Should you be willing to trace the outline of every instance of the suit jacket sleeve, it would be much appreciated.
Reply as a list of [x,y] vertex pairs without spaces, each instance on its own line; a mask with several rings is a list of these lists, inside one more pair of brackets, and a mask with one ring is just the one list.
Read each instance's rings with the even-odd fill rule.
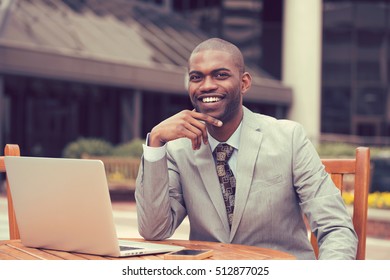
[[137,205],[138,225],[140,235],[146,239],[153,240],[161,240],[171,237],[176,229],[186,216],[186,211],[185,207],[179,179],[180,175],[174,163],[165,157],[156,162],[149,162],[142,158],[141,163],[136,182],[136,187],[135,196]]
[[316,151],[305,135],[302,126],[298,125],[294,131],[292,147],[293,147],[293,175],[294,185],[299,196],[301,208],[307,217],[311,228],[317,237],[319,248],[319,259],[354,259],[356,255],[357,245],[357,237],[353,227],[352,221],[347,211],[340,192],[333,183],[330,177],[326,172]]

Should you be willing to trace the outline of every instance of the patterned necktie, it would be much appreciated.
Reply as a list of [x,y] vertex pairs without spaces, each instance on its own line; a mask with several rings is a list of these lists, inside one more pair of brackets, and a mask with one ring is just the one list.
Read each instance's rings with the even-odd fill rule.
[[226,208],[230,228],[232,224],[235,198],[236,180],[228,164],[228,161],[232,154],[235,149],[226,143],[222,144],[220,143],[215,149],[214,154],[215,152],[217,174],[220,182],[222,193],[224,200]]

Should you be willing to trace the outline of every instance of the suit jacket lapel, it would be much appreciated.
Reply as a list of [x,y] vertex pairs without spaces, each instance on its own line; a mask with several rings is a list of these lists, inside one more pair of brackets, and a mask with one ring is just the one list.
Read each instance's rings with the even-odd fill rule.
[[227,218],[226,210],[218,178],[212,153],[209,145],[202,144],[200,149],[194,151],[194,155],[197,166],[206,190],[226,230],[229,231],[229,226]]
[[236,176],[236,186],[235,205],[233,218],[233,222],[230,235],[230,241],[232,241],[236,232],[245,208],[253,177],[254,170],[262,140],[262,134],[258,122],[255,118],[253,113],[248,110],[249,109],[244,108],[244,112],[242,128],[240,138],[239,152],[238,152]]

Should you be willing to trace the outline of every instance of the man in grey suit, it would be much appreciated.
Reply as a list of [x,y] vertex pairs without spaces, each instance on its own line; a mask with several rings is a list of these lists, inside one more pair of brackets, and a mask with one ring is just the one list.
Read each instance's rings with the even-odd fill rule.
[[[305,214],[318,239],[320,259],[354,259],[356,255],[357,237],[339,191],[326,172],[315,149],[307,138],[301,125],[288,120],[277,120],[271,117],[254,113],[243,106],[243,96],[251,86],[251,76],[245,70],[243,57],[239,49],[231,43],[214,37],[203,42],[195,48],[189,59],[189,70],[188,91],[194,110],[184,110],[156,125],[148,135],[138,176],[135,194],[137,205],[139,232],[147,240],[162,240],[170,237],[187,215],[190,223],[190,239],[243,244],[271,248],[291,253],[299,259],[315,259],[302,214]],[[222,150],[230,151],[229,155],[218,149],[219,143],[228,143]],[[228,164],[222,162],[228,156]]]

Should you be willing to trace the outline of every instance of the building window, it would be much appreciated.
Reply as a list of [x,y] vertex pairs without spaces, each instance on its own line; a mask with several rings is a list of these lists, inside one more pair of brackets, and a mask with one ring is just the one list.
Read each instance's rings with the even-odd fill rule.
[[323,33],[322,104],[322,133],[341,133],[345,131],[366,136],[384,136],[388,134],[385,129],[389,124],[386,107],[389,102],[388,92],[390,91],[390,13],[390,1],[354,1],[350,0],[340,1],[325,0],[323,7]]

